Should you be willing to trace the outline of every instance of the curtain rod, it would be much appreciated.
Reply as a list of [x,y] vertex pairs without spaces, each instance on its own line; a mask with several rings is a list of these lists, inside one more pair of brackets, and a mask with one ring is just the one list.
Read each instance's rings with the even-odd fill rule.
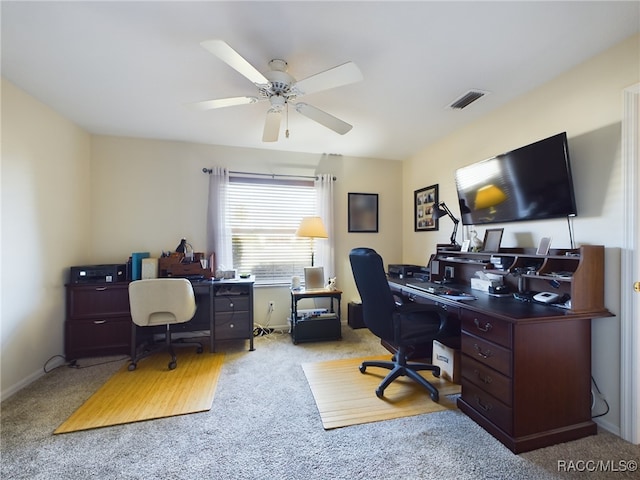
[[[229,174],[245,175],[256,176],[261,176],[273,178],[293,178],[314,179],[318,179],[318,176],[293,175],[277,174],[271,174],[259,173],[236,171],[231,171],[230,169]],[[213,170],[207,168],[203,168],[202,171],[204,173],[211,174]],[[333,176],[331,180],[337,180],[337,177]]]

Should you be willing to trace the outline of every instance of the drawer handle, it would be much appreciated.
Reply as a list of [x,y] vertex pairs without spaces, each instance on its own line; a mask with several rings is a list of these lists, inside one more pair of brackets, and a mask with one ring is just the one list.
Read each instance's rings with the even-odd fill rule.
[[97,287],[96,286],[95,291],[103,291],[107,290],[107,287]]
[[97,325],[101,324],[105,324],[106,322],[106,320],[95,320],[93,323]]
[[491,350],[486,350],[486,352],[483,352],[481,347],[477,344],[474,344],[474,348],[476,349],[478,356],[482,357],[482,358],[486,359],[492,356],[492,354]]
[[476,375],[479,380],[486,384],[491,384],[492,382],[492,377],[488,376],[484,376],[484,378],[478,370],[474,370],[475,375]]
[[475,395],[477,405],[482,409],[487,412],[491,410],[492,409],[492,405],[490,403],[485,405],[486,404],[483,404],[479,396]]
[[474,319],[474,323],[479,331],[488,332],[492,329],[492,327],[491,323],[487,322],[484,326],[480,326],[480,323],[478,319],[476,318]]

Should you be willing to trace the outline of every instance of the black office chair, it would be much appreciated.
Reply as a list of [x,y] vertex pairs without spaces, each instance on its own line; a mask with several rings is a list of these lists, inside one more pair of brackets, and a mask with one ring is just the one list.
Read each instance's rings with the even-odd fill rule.
[[440,376],[440,367],[428,364],[408,362],[407,357],[411,348],[421,344],[432,343],[434,339],[450,336],[451,333],[447,331],[447,321],[446,312],[441,308],[434,305],[411,303],[400,305],[396,302],[389,286],[381,257],[375,250],[368,248],[356,248],[350,252],[349,257],[356,285],[362,300],[364,322],[371,332],[397,349],[391,361],[365,361],[359,366],[360,372],[365,373],[367,367],[379,367],[391,370],[376,390],[376,395],[382,399],[386,387],[398,377],[407,376],[427,389],[434,401],[439,401],[439,393],[436,387],[419,374],[418,371],[432,371],[435,378]]

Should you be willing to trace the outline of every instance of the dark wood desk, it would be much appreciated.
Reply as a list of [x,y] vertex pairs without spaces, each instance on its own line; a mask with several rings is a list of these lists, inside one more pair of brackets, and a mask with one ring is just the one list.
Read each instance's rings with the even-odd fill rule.
[[[171,326],[171,333],[209,331],[209,346],[210,352],[215,352],[216,342],[220,340],[241,339],[249,340],[249,350],[254,351],[253,322],[253,294],[254,278],[248,279],[213,280],[193,281],[192,284],[196,298],[197,310],[193,318],[187,322]],[[140,342],[136,339],[136,335],[165,331],[162,327],[158,328],[138,327],[132,323],[131,355],[133,357]]]
[[[103,284],[67,284],[67,318],[65,322],[65,356],[69,362],[84,357],[120,354],[133,354],[141,336],[165,331],[161,328],[141,328],[132,323],[130,314],[128,290],[128,281]],[[196,314],[189,322],[172,326],[171,331],[177,333],[181,332],[208,331],[210,351],[215,352],[215,342],[219,340],[238,339],[249,339],[249,350],[254,350],[253,339],[253,292],[254,278],[246,279],[192,282],[197,304]]]
[[608,311],[577,313],[551,306],[522,302],[510,296],[496,297],[461,284],[452,286],[475,296],[476,300],[454,300],[413,288],[410,284],[428,286],[428,282],[390,278],[390,288],[407,300],[440,305],[459,319],[461,327],[461,351],[462,393],[458,401],[459,408],[515,453],[531,450],[596,434],[597,428],[591,417],[591,319],[611,315]]

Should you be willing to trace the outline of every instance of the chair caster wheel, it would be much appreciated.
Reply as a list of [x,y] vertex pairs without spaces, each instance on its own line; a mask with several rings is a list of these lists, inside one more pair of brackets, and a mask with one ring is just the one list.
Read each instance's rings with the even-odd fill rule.
[[136,369],[137,365],[137,364],[132,362],[132,363],[129,364],[128,369],[130,371],[134,371]]
[[379,388],[377,388],[375,392],[377,397],[381,399],[382,399],[384,395],[384,391]]
[[173,361],[172,361],[168,364],[168,368],[171,370],[175,369],[177,366],[177,362]]
[[431,393],[430,397],[434,402],[438,402],[439,400],[439,395],[436,391],[436,393]]
[[202,347],[198,347],[196,351],[197,354],[199,354],[203,353],[203,347],[201,346]]
[[359,366],[359,370],[363,375],[366,371],[366,366],[362,365]]

